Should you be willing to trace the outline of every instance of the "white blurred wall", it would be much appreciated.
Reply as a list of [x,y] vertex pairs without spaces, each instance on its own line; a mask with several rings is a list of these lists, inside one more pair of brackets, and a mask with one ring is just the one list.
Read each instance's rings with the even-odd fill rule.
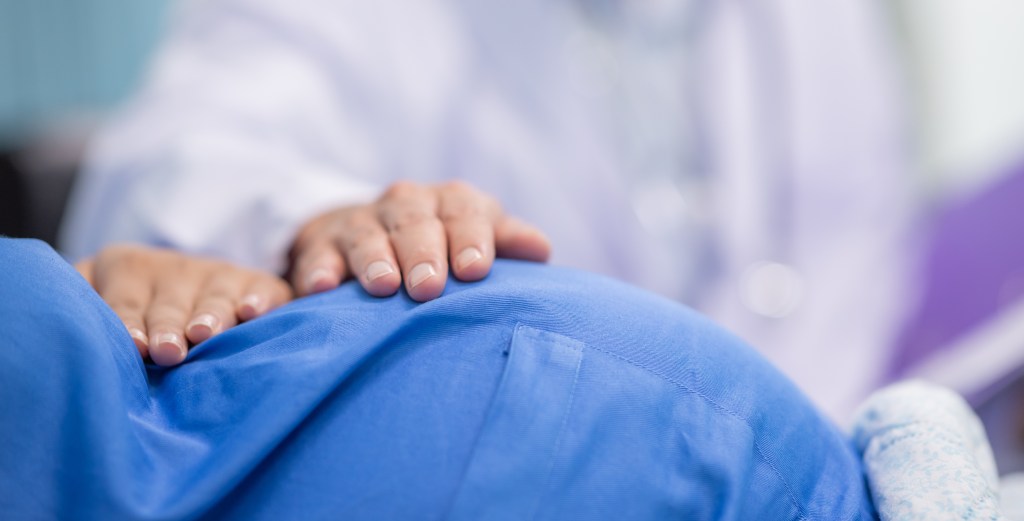
[[943,199],[966,197],[984,187],[1012,163],[1024,163],[1024,2],[1017,0],[897,0],[896,5],[907,45],[910,71],[913,87],[921,167],[937,197]]

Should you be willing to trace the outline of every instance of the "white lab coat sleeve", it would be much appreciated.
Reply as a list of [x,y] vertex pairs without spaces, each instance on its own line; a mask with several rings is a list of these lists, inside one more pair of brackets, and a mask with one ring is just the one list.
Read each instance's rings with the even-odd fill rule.
[[[298,228],[310,218],[333,207],[371,200],[384,182],[364,176],[373,171],[359,155],[367,156],[368,138],[346,117],[323,53],[317,53],[316,43],[302,39],[301,19],[273,12],[274,3],[230,1],[196,2],[181,13],[155,63],[147,83],[133,102],[101,132],[89,155],[62,227],[61,246],[72,260],[91,254],[108,243],[130,241],[177,248],[188,252],[215,256],[245,265],[279,272],[285,267],[287,250]],[[304,16],[317,16],[316,11],[305,10]]]

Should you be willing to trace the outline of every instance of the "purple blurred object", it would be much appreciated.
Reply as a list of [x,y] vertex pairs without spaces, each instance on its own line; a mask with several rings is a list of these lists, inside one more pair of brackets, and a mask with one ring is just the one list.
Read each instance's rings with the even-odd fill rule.
[[918,309],[913,313],[897,343],[890,374],[894,379],[904,375],[918,363],[946,347],[998,315],[1024,294],[1024,159],[978,194],[941,211],[932,224],[928,243],[923,260],[923,295]]

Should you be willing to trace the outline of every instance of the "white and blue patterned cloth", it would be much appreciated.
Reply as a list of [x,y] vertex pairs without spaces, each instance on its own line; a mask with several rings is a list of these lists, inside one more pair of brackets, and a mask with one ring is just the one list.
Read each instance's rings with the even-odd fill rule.
[[1007,520],[1000,509],[998,477],[994,459],[982,425],[967,403],[957,394],[945,388],[919,381],[912,381],[894,385],[877,392],[866,401],[856,416],[853,437],[861,454],[875,504],[882,521],[926,521]]

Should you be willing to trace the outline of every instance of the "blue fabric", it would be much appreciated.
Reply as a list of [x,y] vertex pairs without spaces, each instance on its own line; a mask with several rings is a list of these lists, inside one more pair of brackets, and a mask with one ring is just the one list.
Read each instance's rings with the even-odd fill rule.
[[350,283],[320,296],[302,299],[196,347],[178,369],[143,366],[117,317],[67,264],[41,243],[0,239],[0,511],[5,519],[529,519],[846,520],[874,518],[859,462],[850,444],[786,379],[743,344],[690,310],[613,281],[579,272],[525,263],[498,262],[487,281],[471,284],[451,283],[441,299],[417,305],[403,295],[375,300]]

